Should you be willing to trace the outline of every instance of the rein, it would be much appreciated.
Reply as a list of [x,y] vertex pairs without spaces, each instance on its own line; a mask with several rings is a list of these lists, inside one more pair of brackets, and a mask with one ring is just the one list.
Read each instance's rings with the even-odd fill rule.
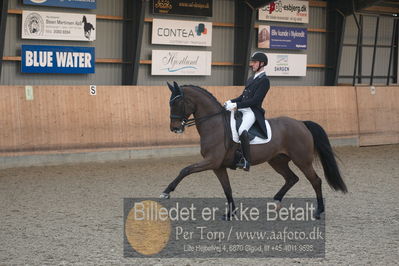
[[182,126],[186,127],[190,127],[200,123],[207,120],[208,119],[218,115],[222,114],[226,112],[227,111],[223,110],[222,111],[209,115],[199,118],[184,119],[182,122]]

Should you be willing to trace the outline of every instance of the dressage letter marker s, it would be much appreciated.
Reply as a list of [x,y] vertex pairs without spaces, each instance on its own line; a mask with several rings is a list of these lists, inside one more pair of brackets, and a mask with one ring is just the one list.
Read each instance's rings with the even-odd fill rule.
[[89,90],[89,94],[93,96],[96,96],[97,94],[96,85],[90,85]]

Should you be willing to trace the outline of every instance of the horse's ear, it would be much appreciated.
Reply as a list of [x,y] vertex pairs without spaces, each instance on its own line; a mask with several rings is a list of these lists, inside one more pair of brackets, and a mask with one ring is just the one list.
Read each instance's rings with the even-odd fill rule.
[[174,81],[174,89],[179,92],[179,94],[183,96],[183,92],[181,88],[177,83],[177,82]]
[[176,90],[174,88],[168,81],[167,84],[169,88],[172,93]]

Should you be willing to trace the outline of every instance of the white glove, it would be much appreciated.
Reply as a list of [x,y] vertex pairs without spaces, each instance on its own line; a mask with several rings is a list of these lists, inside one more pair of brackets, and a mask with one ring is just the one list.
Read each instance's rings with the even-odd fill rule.
[[231,103],[231,100],[229,100],[225,102],[224,105],[225,106],[230,103]]
[[229,111],[232,111],[236,109],[237,105],[236,103],[230,103],[232,102],[228,103],[225,105],[225,109]]

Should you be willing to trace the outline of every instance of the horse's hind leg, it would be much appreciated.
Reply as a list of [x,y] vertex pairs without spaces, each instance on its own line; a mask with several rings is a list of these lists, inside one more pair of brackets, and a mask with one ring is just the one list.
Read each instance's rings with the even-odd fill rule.
[[315,216],[316,219],[320,219],[320,215],[324,212],[324,204],[322,196],[322,185],[321,187],[322,182],[320,178],[315,171],[312,164],[308,164],[302,165],[297,165],[304,174],[308,180],[309,180],[315,191],[317,199],[318,207]]
[[279,201],[281,202],[283,198],[288,191],[290,189],[297,183],[299,179],[297,175],[290,169],[288,164],[291,159],[287,156],[282,154],[275,157],[271,160],[269,162],[273,169],[285,178],[285,183],[282,187],[277,193],[274,197],[274,200]]

